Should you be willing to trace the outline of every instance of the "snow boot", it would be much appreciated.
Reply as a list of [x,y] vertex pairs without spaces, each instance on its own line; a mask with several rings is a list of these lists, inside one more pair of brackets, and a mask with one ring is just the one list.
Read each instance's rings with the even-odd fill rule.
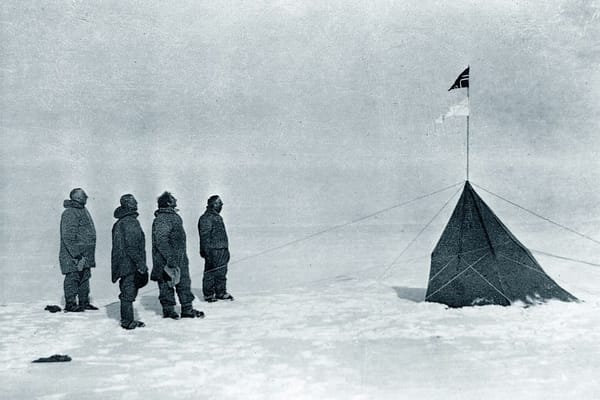
[[176,320],[180,319],[179,318],[179,314],[176,313],[173,307],[166,307],[168,308],[163,308],[163,318],[170,318]]
[[89,303],[87,303],[79,306],[86,310],[98,310],[98,307],[95,306]]
[[124,321],[121,323],[121,327],[127,330],[131,330],[142,327],[145,327],[145,323],[141,322],[143,321],[138,321],[135,320],[131,321],[127,321],[129,322]]
[[84,310],[84,308],[74,303],[67,303],[64,309],[64,312],[83,312]]
[[121,323],[121,327],[124,329],[128,330],[132,330],[138,327],[136,321],[122,321]]
[[182,311],[181,316],[183,318],[204,318],[205,314],[201,311],[194,309],[191,305],[187,305],[182,307]]
[[133,329],[137,328],[137,323],[134,321],[122,321],[121,323],[121,327],[124,329],[129,330],[133,330]]
[[217,300],[217,299],[215,295],[210,295],[212,296],[205,296],[204,299],[205,301],[210,303],[218,301]]
[[226,300],[233,301],[234,299],[234,298],[231,294],[227,293],[223,293],[216,296],[217,299],[220,300]]
[[130,328],[126,328],[126,326],[130,326],[134,321],[133,303],[128,301],[121,300],[120,304],[121,326],[126,329],[134,329],[135,327]]

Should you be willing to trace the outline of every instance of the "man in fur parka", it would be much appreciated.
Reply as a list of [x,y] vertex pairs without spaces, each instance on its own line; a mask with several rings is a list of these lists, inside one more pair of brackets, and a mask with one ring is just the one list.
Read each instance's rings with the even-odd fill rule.
[[133,329],[145,326],[143,322],[134,320],[133,302],[136,298],[140,284],[136,277],[143,276],[147,278],[148,268],[146,264],[145,236],[138,219],[137,202],[134,196],[130,194],[125,194],[120,199],[120,205],[114,212],[114,216],[117,220],[112,229],[112,249],[111,258],[112,282],[119,280],[120,293],[119,297],[120,301],[121,325],[124,329]]
[[191,279],[189,269],[189,262],[186,250],[186,236],[181,218],[177,212],[177,200],[170,192],[164,192],[158,199],[158,208],[155,212],[155,217],[152,228],[152,250],[153,266],[150,279],[158,283],[159,291],[159,300],[162,306],[164,318],[178,319],[179,315],[175,310],[175,292],[176,290],[181,306],[181,318],[203,318],[205,313],[194,309],[192,303],[195,297],[191,290]]
[[95,266],[96,231],[91,215],[85,207],[88,197],[84,190],[80,188],[75,188],[70,193],[70,199],[64,201],[64,210],[61,217],[60,228],[60,246],[59,259],[61,270],[64,277],[65,312],[79,312],[87,310],[97,310],[98,308],[92,305],[89,298],[90,288],[91,269]]
[[205,301],[212,302],[219,300],[234,300],[233,296],[226,291],[226,278],[230,256],[228,242],[228,238],[223,220],[220,215],[223,205],[221,198],[217,195],[213,195],[208,199],[206,209],[199,219],[198,224],[200,251],[200,255],[205,261],[205,266],[203,280],[203,293]]

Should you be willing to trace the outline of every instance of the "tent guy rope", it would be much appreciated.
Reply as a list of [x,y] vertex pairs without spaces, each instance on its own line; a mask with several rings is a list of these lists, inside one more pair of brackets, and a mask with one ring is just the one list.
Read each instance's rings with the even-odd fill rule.
[[283,248],[295,244],[299,243],[340,228],[363,221],[396,208],[404,206],[445,191],[463,183],[459,182],[435,191],[415,198],[383,209],[370,214],[348,222],[330,227],[304,237],[296,239],[280,245],[262,251],[239,259],[233,260],[228,264],[230,265],[240,263],[249,259],[257,257]]
[[557,226],[579,236],[600,245],[600,241],[597,240],[591,237],[581,233],[571,228],[559,223],[552,220],[539,214],[524,207],[499,195],[488,190],[477,184],[473,183],[473,185],[486,192],[510,204],[531,214],[539,218]]
[[386,275],[402,256],[429,226],[439,215],[446,207],[453,198],[460,192],[461,188],[460,188],[452,194],[452,195],[435,214],[427,223],[416,235],[407,245],[394,260],[390,263],[382,273],[379,278],[380,279],[386,276]]
[[529,251],[546,256],[564,260],[575,262],[592,266],[599,267],[600,267],[600,264],[587,261],[583,260],[577,259],[561,256],[546,252],[538,250],[532,249]]
[[[336,225],[319,231],[314,233],[282,244],[239,259],[232,260],[228,265],[237,264],[281,249],[310,239],[337,229],[369,219],[393,209],[401,207],[443,192],[462,184],[464,182],[458,182],[440,189],[397,204],[377,211],[372,213],[345,223]],[[158,290],[158,288],[150,288],[140,293],[143,294]],[[461,188],[459,188],[452,196],[451,198],[455,196]],[[331,278],[325,278],[328,279],[335,279],[335,277]],[[432,222],[430,221],[425,228]],[[195,273],[191,275],[197,275]]]

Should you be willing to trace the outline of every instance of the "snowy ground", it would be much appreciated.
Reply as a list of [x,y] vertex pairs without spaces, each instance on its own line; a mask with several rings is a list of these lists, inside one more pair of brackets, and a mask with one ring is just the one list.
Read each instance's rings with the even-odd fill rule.
[[[7,399],[290,399],[600,399],[600,268],[539,255],[538,261],[557,282],[582,300],[581,304],[554,302],[534,307],[477,307],[450,310],[442,305],[423,302],[428,272],[428,254],[443,226],[441,222],[426,233],[380,281],[381,274],[420,227],[357,226],[230,266],[230,288],[237,301],[211,304],[195,302],[208,316],[203,320],[163,320],[154,283],[143,289],[134,308],[147,327],[128,332],[119,327],[118,287],[110,284],[108,268],[101,261],[92,278],[93,301],[101,310],[79,314],[51,314],[43,310],[47,304],[61,304],[61,277],[56,265],[42,263],[55,257],[54,248],[25,261],[11,274],[12,284],[5,283],[0,309],[0,384]],[[532,248],[598,262],[596,245],[517,223],[512,231]],[[232,228],[233,242],[238,244],[235,259],[307,234],[311,230],[239,237]],[[200,295],[201,273],[198,256],[190,251],[194,292]],[[64,353],[74,358],[70,363],[32,364],[32,359]],[[109,259],[107,246],[98,248],[99,260]],[[586,232],[594,233],[592,225]]]
[[[89,399],[162,399],[166,398],[191,399],[437,399],[589,399],[600,398],[600,383],[597,378],[600,371],[600,295],[579,304],[558,302],[530,308],[491,306],[447,310],[443,305],[423,302],[424,288],[390,286],[374,281],[340,278],[332,283],[289,289],[280,293],[239,294],[235,302],[197,303],[208,314],[205,320],[165,320],[159,315],[160,309],[155,293],[148,292],[135,304],[140,317],[148,326],[131,332],[118,328],[118,303],[107,301],[100,311],[77,314],[50,314],[44,311],[45,302],[30,304],[8,304],[0,307],[2,345],[0,373],[5,399],[66,399],[75,397]],[[73,362],[58,364],[31,364],[32,359],[56,353],[71,355]]]

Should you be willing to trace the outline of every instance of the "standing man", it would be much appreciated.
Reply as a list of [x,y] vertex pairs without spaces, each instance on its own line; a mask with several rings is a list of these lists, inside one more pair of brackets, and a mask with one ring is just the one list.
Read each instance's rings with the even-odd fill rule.
[[98,308],[90,304],[89,295],[90,290],[89,283],[91,276],[91,268],[95,267],[96,232],[91,216],[85,207],[88,197],[82,188],[75,188],[70,193],[70,199],[64,201],[64,210],[61,217],[60,232],[61,241],[59,256],[61,271],[65,276],[64,280],[65,312],[79,312],[87,310],[98,310]]
[[177,213],[177,200],[170,192],[164,192],[158,199],[158,208],[155,212],[155,217],[152,228],[152,250],[153,264],[151,279],[157,281],[159,289],[159,299],[163,309],[163,318],[180,319],[174,308],[176,304],[175,295],[176,290],[181,306],[181,318],[204,318],[204,313],[193,308],[192,303],[195,297],[191,291],[191,280],[189,272],[189,262],[186,252],[186,237],[181,218]]
[[223,206],[223,202],[218,195],[213,195],[208,199],[206,210],[203,215],[199,218],[198,225],[200,244],[200,256],[205,259],[205,268],[203,280],[203,290],[204,300],[208,302],[213,302],[219,300],[235,300],[226,290],[226,277],[230,255],[228,248],[228,239],[223,220],[220,214]]
[[120,295],[121,327],[129,330],[145,326],[143,322],[134,320],[133,304],[138,293],[138,289],[142,286],[136,276],[145,278],[147,284],[148,270],[146,263],[145,236],[138,219],[137,202],[134,196],[130,194],[126,194],[120,197],[120,205],[114,212],[114,217],[118,219],[114,224],[112,230],[112,252],[111,256],[112,278],[114,284],[119,278]]

